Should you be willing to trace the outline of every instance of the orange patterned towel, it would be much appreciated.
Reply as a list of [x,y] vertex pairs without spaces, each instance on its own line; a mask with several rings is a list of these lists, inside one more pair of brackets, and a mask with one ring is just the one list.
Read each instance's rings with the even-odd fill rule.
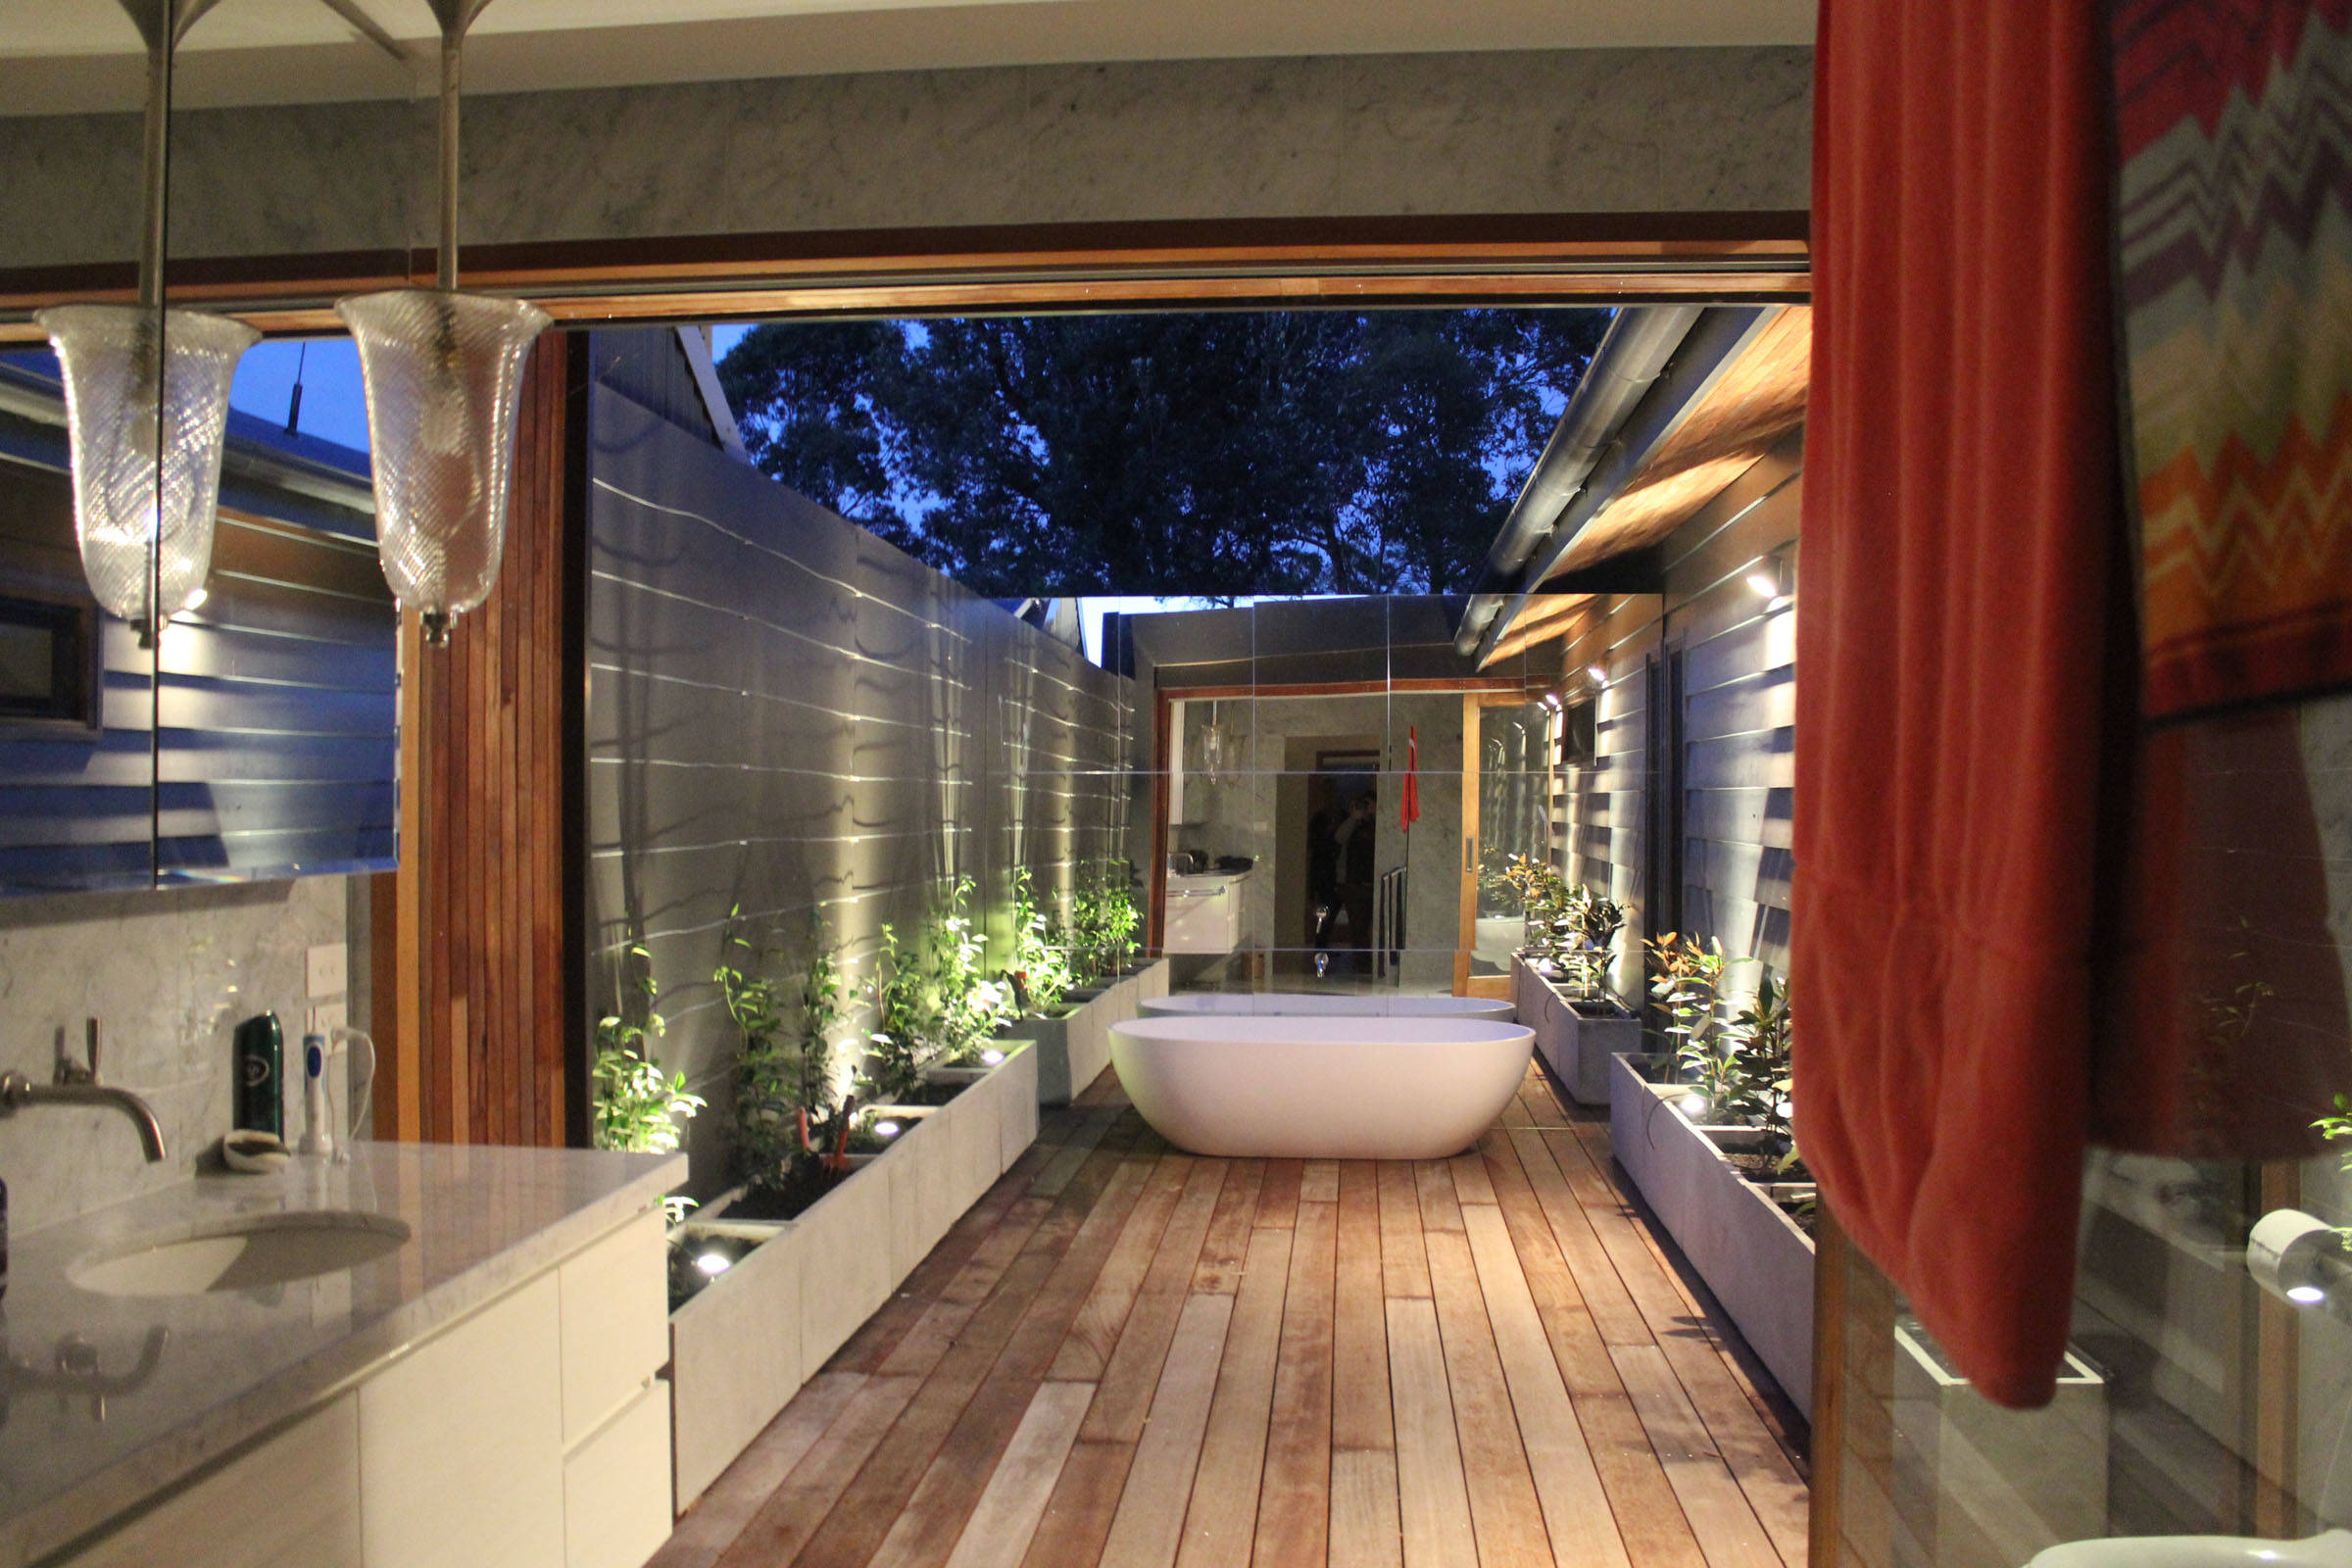
[[2120,172],[2117,214],[2131,485],[2138,512],[2145,713],[2161,719],[2352,684],[2352,0],[2117,0],[2112,15]]

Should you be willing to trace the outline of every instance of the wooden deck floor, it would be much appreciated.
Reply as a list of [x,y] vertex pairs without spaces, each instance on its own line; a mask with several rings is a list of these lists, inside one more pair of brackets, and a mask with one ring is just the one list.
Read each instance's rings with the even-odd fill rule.
[[1173,1152],[1139,1120],[1107,1073],[1027,1153],[679,1524],[657,1568],[1171,1568],[1397,1565],[1401,1568],[1801,1568],[1807,1492],[1777,1416],[1613,1183],[1605,1122],[1563,1110],[1537,1075],[1473,1154],[1422,1163],[1202,1159]]

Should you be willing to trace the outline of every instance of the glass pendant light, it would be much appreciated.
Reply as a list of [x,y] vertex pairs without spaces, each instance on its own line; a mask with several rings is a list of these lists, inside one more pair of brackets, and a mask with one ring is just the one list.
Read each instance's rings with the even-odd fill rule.
[[134,625],[142,646],[152,645],[154,625],[184,608],[203,587],[210,568],[230,385],[237,360],[261,334],[234,319],[135,306],[67,305],[35,313],[61,361],[67,405],[77,536],[85,574],[101,607]]
[[526,303],[441,290],[393,290],[345,299],[335,307],[358,347],[365,388],[371,449],[379,555],[388,582],[402,605],[418,611],[427,642],[443,644],[452,618],[480,605],[494,587],[501,564],[521,375],[530,346],[551,318]]
[[418,612],[425,641],[444,646],[454,617],[480,605],[494,587],[501,562],[521,377],[530,345],[552,318],[528,303],[462,293],[457,290],[458,109],[464,34],[488,0],[428,0],[442,30],[440,124],[440,229],[436,288],[388,291],[345,299],[335,306],[358,347],[368,409],[380,561],[400,604]]
[[153,645],[156,627],[200,593],[209,572],[231,381],[237,361],[260,334],[238,320],[162,308],[172,51],[178,40],[215,0],[122,0],[148,49],[144,162],[144,224],[136,305],[59,305],[34,314],[59,355],[66,397],[78,546],[91,590],[103,609],[133,623],[142,647]]

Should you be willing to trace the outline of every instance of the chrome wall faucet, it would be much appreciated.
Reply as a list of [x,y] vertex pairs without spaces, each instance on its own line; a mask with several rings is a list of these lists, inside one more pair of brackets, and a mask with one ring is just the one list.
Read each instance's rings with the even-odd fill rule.
[[0,1074],[0,1114],[12,1114],[27,1105],[50,1104],[115,1107],[130,1118],[136,1128],[145,1157],[151,1163],[166,1159],[166,1148],[159,1120],[149,1103],[128,1090],[102,1085],[99,1080],[100,1027],[96,1017],[86,1023],[87,1061],[76,1061],[61,1051],[52,1084],[42,1085],[13,1069]]

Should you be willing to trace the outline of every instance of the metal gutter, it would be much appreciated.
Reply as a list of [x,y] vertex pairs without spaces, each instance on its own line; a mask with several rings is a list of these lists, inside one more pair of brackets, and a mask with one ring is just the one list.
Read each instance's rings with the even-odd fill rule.
[[1588,526],[1607,508],[1781,309],[1770,305],[1708,308],[1676,347],[1668,367],[1648,383],[1638,404],[1622,418],[1606,450],[1544,539],[1522,564],[1516,588],[1484,624],[1476,655],[1482,664]]
[[1481,635],[1506,602],[1528,558],[1552,535],[1562,515],[1625,420],[1702,315],[1702,306],[1675,305],[1625,308],[1618,313],[1523,486],[1485,562],[1454,640],[1457,652],[1468,657],[1480,647]]
[[721,449],[730,457],[747,466],[754,466],[716,372],[707,326],[681,325],[674,328],[713,433]]

